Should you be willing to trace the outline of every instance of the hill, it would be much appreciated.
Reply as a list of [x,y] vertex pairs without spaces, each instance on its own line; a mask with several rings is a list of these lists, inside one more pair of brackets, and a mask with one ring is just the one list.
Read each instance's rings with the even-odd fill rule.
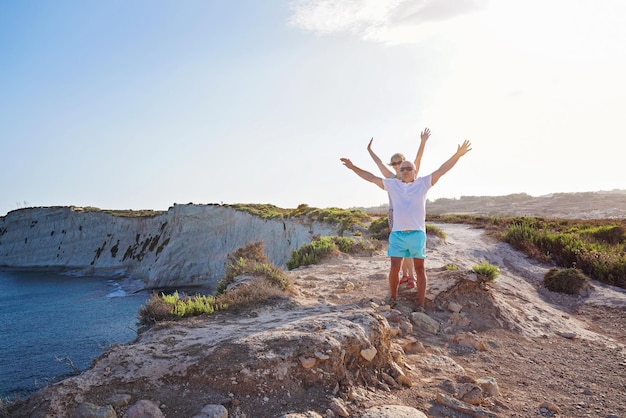
[[[548,268],[467,225],[441,224],[447,240],[429,239],[427,266],[429,281],[426,313],[414,312],[415,289],[401,289],[397,308],[386,306],[388,260],[384,251],[356,256],[336,254],[320,263],[286,272],[292,284],[290,292],[269,306],[160,324],[125,346],[113,347],[80,375],[44,389],[12,408],[10,417],[46,416],[253,417],[436,417],[488,417],[587,416],[615,418],[626,415],[623,396],[626,385],[626,295],[623,291],[596,283],[583,295],[569,296],[546,291],[540,280]],[[501,276],[489,287],[481,286],[470,267],[484,260],[501,267]]]
[[537,216],[572,219],[626,218],[626,190],[573,193],[558,193],[536,197],[525,194],[515,194],[503,196],[485,196],[481,197],[465,196],[458,199],[438,199],[427,203],[427,211],[431,214],[476,214],[499,217],[506,216]]
[[[427,201],[427,214],[432,215],[457,214],[470,214],[499,217],[520,216],[538,216],[555,218],[580,219],[626,218],[626,190],[571,193],[557,193],[535,197],[524,193],[499,196],[463,196],[459,198],[443,198]],[[365,208],[366,212],[379,215],[386,214],[387,204],[379,207]]]

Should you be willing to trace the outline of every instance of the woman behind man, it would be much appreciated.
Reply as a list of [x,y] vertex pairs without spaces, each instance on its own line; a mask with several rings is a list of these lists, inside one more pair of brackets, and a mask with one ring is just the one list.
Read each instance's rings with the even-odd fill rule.
[[[396,178],[399,174],[399,168],[402,162],[406,160],[405,156],[401,153],[392,154],[389,165],[395,170],[395,173],[389,170],[378,156],[374,152],[371,147],[373,141],[372,137],[367,147],[368,152],[380,170],[382,175],[386,178]],[[401,271],[400,284],[405,283],[408,288],[415,288],[416,282],[414,268],[412,259],[408,258],[403,258]],[[427,127],[420,135],[421,141],[414,162],[416,173],[419,171],[421,161],[425,147],[426,142],[430,136],[430,130]],[[389,198],[388,223],[391,230],[393,226],[393,208],[391,200]]]

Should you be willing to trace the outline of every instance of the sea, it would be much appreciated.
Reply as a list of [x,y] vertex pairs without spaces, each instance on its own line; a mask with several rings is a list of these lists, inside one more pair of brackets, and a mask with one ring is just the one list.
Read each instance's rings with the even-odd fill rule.
[[9,269],[0,269],[0,400],[9,401],[26,397],[41,388],[76,374],[90,366],[95,358],[104,353],[111,345],[129,343],[137,337],[138,311],[151,295],[149,291],[141,291],[138,282],[129,279],[82,275],[65,271],[29,271]]

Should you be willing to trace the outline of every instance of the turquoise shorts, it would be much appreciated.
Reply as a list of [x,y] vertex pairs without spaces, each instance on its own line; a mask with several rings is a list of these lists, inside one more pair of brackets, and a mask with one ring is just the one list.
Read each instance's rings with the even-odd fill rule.
[[426,235],[424,231],[418,230],[413,231],[392,231],[389,237],[388,256],[392,257],[415,258],[426,259]]

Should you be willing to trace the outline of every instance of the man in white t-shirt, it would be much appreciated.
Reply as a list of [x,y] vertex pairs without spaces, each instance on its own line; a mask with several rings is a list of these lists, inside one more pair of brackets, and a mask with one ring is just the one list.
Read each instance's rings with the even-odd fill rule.
[[414,164],[409,161],[403,161],[400,166],[400,178],[381,178],[356,166],[347,158],[340,159],[346,167],[353,171],[362,178],[377,185],[388,192],[394,208],[394,220],[389,239],[388,254],[391,260],[389,282],[391,297],[390,304],[395,306],[399,281],[399,272],[403,256],[413,259],[417,282],[417,301],[419,311],[424,309],[427,280],[425,272],[424,261],[426,254],[426,242],[425,209],[427,192],[438,180],[456,164],[461,157],[471,150],[471,143],[466,140],[458,147],[456,153],[431,174],[418,178]]

